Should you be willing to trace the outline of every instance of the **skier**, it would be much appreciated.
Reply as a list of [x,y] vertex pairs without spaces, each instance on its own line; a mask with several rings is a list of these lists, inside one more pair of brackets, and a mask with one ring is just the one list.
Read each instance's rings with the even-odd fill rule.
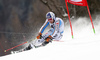
[[[40,28],[39,33],[37,37],[37,39],[40,39],[35,43],[43,43],[40,45],[39,46],[44,46],[48,44],[50,42],[52,42],[52,40],[60,40],[62,38],[64,30],[64,23],[62,19],[54,16],[56,15],[52,12],[48,12],[46,15],[46,20],[42,27]],[[42,35],[44,31],[49,24],[51,28],[46,34]],[[29,50],[34,47],[33,46],[33,44],[29,44],[29,46],[24,50]],[[34,45],[36,48],[37,46]]]

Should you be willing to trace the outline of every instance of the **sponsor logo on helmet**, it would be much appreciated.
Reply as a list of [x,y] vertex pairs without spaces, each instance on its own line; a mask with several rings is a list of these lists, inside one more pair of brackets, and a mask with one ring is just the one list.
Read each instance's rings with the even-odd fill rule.
[[46,18],[49,19],[53,17],[50,15],[52,14],[48,13]]

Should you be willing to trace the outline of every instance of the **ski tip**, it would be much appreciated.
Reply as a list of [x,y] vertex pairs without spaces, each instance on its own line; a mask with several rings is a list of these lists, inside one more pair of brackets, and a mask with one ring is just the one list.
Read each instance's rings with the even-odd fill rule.
[[64,42],[66,41],[54,40],[52,41],[59,42]]

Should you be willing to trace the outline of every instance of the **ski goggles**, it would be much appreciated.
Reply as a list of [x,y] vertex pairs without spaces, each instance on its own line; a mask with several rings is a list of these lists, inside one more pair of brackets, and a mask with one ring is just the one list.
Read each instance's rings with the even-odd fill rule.
[[49,18],[48,21],[51,21],[52,19],[53,18]]

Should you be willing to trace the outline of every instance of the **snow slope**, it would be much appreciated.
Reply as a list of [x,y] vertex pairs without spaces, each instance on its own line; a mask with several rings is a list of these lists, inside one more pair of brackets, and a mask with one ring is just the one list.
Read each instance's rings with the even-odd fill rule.
[[69,24],[66,24],[64,35],[64,36],[61,41],[65,41],[63,42],[57,42],[53,41],[53,42],[44,47],[36,48],[38,49],[33,48],[32,50],[27,51],[15,54],[8,55],[3,57],[0,57],[0,60],[20,60],[18,59],[23,60],[100,60],[100,27],[99,27],[100,25],[99,20],[95,20],[94,22],[96,33],[94,34],[92,29],[90,21],[88,23],[87,20],[89,19],[85,18],[79,18],[77,21],[72,23],[73,27],[74,37],[74,39],[71,38],[71,36]]

